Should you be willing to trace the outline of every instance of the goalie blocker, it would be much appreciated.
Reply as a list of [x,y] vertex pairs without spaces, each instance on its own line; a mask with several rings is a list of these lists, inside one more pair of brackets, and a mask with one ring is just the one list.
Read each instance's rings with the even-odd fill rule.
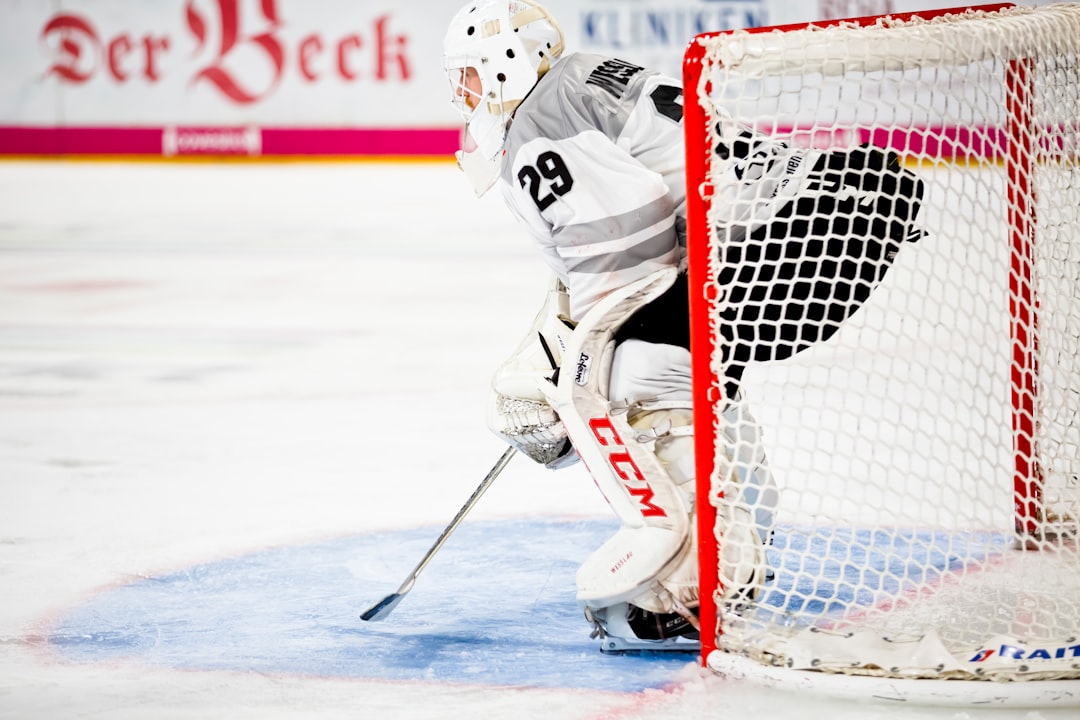
[[[569,319],[565,287],[554,282],[525,340],[495,374],[487,421],[492,430],[537,461],[555,469],[581,458],[622,524],[618,532],[584,562],[577,574],[577,597],[608,650],[695,648],[697,581],[688,311],[685,275],[669,267],[605,297],[576,325]],[[806,152],[806,168],[787,162],[796,194],[766,222],[730,225],[720,264],[720,282],[731,290],[720,314],[728,402],[721,435],[725,506],[717,525],[727,575],[721,578],[724,605],[736,612],[741,600],[758,592],[767,577],[766,549],[771,533],[777,493],[764,453],[760,430],[738,388],[747,363],[782,360],[828,338],[861,306],[886,275],[903,243],[921,238],[913,223],[922,201],[923,183],[891,154],[867,146],[845,152]],[[735,161],[734,183],[747,177],[748,162],[769,163],[751,144],[732,143],[728,153]],[[773,144],[788,160],[794,153],[780,144]]]

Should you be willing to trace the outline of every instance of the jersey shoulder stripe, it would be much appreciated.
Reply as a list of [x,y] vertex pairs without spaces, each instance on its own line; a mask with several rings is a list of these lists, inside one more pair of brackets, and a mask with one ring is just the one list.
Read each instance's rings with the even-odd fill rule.
[[575,53],[563,59],[542,78],[516,111],[509,130],[507,148],[509,153],[537,138],[557,141],[570,138],[588,130],[598,130],[613,141],[620,136],[635,106],[640,99],[645,78],[657,74],[625,61],[593,54]]

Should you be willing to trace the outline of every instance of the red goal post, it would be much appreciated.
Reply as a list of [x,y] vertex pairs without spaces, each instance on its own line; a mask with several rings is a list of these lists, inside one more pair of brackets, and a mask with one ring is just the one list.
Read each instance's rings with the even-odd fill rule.
[[[1080,339],[1072,336],[1080,303],[1080,226],[1075,208],[1080,202],[1078,166],[1078,7],[1017,8],[1010,3],[701,34],[688,45],[684,61],[689,279],[696,435],[701,637],[704,663],[718,652],[746,656],[765,666],[800,664],[784,654],[789,646],[800,645],[797,635],[804,624],[821,634],[821,617],[808,617],[800,607],[816,603],[841,604],[837,598],[800,596],[798,603],[766,586],[771,596],[745,611],[728,609],[739,642],[725,643],[723,636],[730,631],[716,600],[722,595],[716,505],[725,501],[714,484],[719,426],[724,401],[721,360],[717,357],[716,307],[726,292],[717,283],[717,234],[712,231],[722,219],[710,202],[725,171],[713,152],[718,111],[782,141],[834,150],[856,139],[897,153],[907,166],[961,179],[929,180],[927,194],[943,189],[942,208],[923,208],[930,241],[920,243],[909,275],[906,267],[892,273],[911,280],[916,291],[935,284],[924,279],[948,261],[978,253],[982,236],[1001,242],[990,253],[1008,257],[1000,276],[988,269],[989,283],[1002,282],[998,301],[991,287],[986,303],[1007,307],[1007,327],[993,345],[1009,346],[999,380],[991,362],[960,368],[968,349],[942,357],[943,370],[927,362],[929,374],[953,372],[941,381],[983,408],[979,393],[996,394],[1007,386],[1009,407],[998,418],[1008,427],[1004,433],[988,420],[979,440],[991,446],[1004,438],[1010,458],[1012,527],[1004,529],[1018,545],[1057,557],[1049,571],[1063,576],[1061,593],[1080,591],[1080,565],[1076,564],[1077,475],[1080,472],[1080,371],[1067,356],[1080,352]],[[972,528],[965,518],[953,528],[928,511],[925,529],[917,518],[903,534],[904,552],[929,541],[928,556],[941,554],[935,543],[943,543],[946,555],[967,544],[973,558],[919,569],[913,587],[899,592],[898,605],[918,606],[916,598],[937,593],[941,584],[965,583],[999,551],[1001,527]],[[1041,658],[1039,642],[1061,642],[1043,653],[1068,661],[1070,636],[1077,647],[1076,662],[1058,662],[1043,674],[1003,662],[987,679],[1080,678],[1080,608],[1069,597],[1049,611],[1063,616],[1050,621],[1051,631],[1003,646]],[[958,478],[977,501],[999,491],[1008,503],[1008,489],[1002,489],[996,451],[974,448],[975,442],[963,437],[959,448],[933,446],[948,456],[944,485],[974,458],[971,478]],[[948,337],[957,332],[932,314],[950,303],[919,298],[911,303],[924,314],[899,318],[905,325],[898,341],[881,341],[888,324],[866,328],[870,341],[842,357],[886,352],[927,334]],[[984,679],[983,667],[945,670],[903,668],[891,672],[871,650],[845,648],[828,672],[906,677]],[[805,471],[808,482],[794,494],[833,482],[830,466],[800,466],[801,459],[829,454],[795,446],[776,450],[783,498],[783,469]],[[909,416],[926,425],[919,413],[891,397],[876,416],[855,419],[866,424],[906,422]],[[967,653],[1008,635],[996,631],[969,642],[982,630],[963,630],[964,641],[954,653]],[[909,579],[879,580],[871,590],[873,608],[857,610],[864,615],[880,614],[882,587],[906,588]],[[833,548],[839,542],[815,529],[834,521],[826,512],[807,520],[820,547]],[[849,608],[828,619],[829,631],[857,636]],[[791,408],[779,389],[774,414],[765,400],[764,444],[770,454],[770,417]],[[875,470],[888,451],[870,450],[871,459],[845,461],[845,467]],[[882,568],[843,567],[828,581],[843,586],[844,572],[878,574]],[[880,87],[899,91],[887,116],[870,104],[886,105]],[[791,556],[793,544],[776,551],[778,560],[805,569],[806,563]],[[1001,214],[1005,232],[982,226],[983,216]],[[859,440],[838,440],[833,433],[822,445],[837,448],[835,455]],[[760,61],[751,70],[725,64],[725,57]],[[978,304],[983,280],[959,291]],[[871,545],[858,548],[867,554],[895,553],[898,540],[885,549]],[[864,83],[869,91],[832,90],[841,83]],[[877,493],[887,505],[893,476],[884,472],[886,486]],[[856,523],[850,534],[873,533],[873,523]],[[841,413],[875,412],[876,400]],[[933,221],[944,218],[955,228],[955,239]],[[882,379],[886,393],[905,394]],[[791,585],[812,580],[804,571]],[[717,78],[735,76],[720,90]],[[792,412],[806,422],[812,411]],[[987,327],[996,328],[1001,318],[988,318]],[[962,317],[948,319],[967,331]],[[748,400],[751,412],[757,407],[752,392]],[[1052,483],[1053,504],[1044,496]],[[875,514],[888,518],[888,506]],[[857,597],[864,588],[847,588]]]

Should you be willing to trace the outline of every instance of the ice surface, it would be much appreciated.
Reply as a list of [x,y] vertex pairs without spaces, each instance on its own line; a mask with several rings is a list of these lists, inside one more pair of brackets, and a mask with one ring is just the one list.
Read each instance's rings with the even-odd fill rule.
[[388,621],[362,624],[358,613],[398,586],[504,449],[483,426],[482,413],[489,371],[517,342],[542,299],[546,271],[495,195],[478,202],[452,164],[189,164],[0,162],[0,711],[2,718],[544,718],[983,718],[1066,718],[1076,710],[955,710],[835,701],[766,690],[707,675],[688,660],[604,657],[594,650],[573,601],[572,570],[612,525],[604,502],[580,466],[553,474],[516,457]]

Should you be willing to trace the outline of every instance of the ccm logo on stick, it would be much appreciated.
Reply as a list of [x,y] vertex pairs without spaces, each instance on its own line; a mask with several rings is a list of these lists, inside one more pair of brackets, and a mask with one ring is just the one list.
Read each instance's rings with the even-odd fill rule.
[[632,497],[637,499],[643,517],[667,517],[666,511],[652,502],[655,493],[649,483],[635,463],[628,450],[615,429],[609,417],[591,418],[588,424],[596,439],[601,446],[609,449],[606,455],[606,460]]

